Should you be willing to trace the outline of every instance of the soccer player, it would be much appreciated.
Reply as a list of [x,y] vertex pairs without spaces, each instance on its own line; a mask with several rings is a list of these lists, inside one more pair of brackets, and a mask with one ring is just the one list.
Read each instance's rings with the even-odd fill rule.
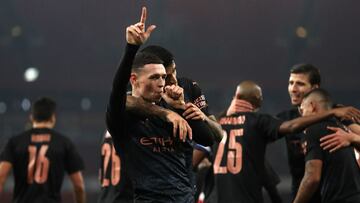
[[99,176],[101,186],[101,190],[100,195],[98,202],[101,203],[117,203],[115,202],[128,203],[133,202],[133,192],[130,178],[126,172],[126,168],[121,161],[124,157],[120,157],[116,152],[114,146],[111,136],[108,131],[106,131],[101,146],[101,163],[100,167]]
[[[281,203],[282,199],[279,192],[277,188],[277,186],[280,182],[280,178],[276,172],[275,172],[270,163],[266,160],[265,161],[265,174],[263,179],[264,189],[266,190],[271,202],[276,203]],[[231,102],[230,106],[227,110],[223,112],[224,114],[219,117],[225,116],[225,112],[227,116],[228,116],[235,113],[243,111],[252,111],[253,108],[250,103],[240,100],[235,97],[234,97]]]
[[[303,203],[308,202],[315,191],[320,187],[321,195],[321,202],[334,203],[338,202],[345,203],[356,203],[360,202],[360,178],[359,167],[355,158],[354,149],[351,145],[332,153],[322,150],[320,143],[320,138],[332,132],[327,128],[328,126],[342,128],[344,129],[344,125],[340,121],[333,117],[331,117],[323,121],[315,124],[306,129],[305,138],[305,155],[306,160],[305,173],[296,196],[294,203]],[[319,114],[328,111],[332,108],[332,102],[328,93],[322,89],[315,89],[304,96],[301,106],[302,116]]]
[[140,22],[128,27],[126,33],[127,44],[124,56],[116,73],[113,83],[113,88],[111,93],[106,116],[106,122],[116,150],[120,157],[124,154],[128,155],[125,161],[126,167],[132,167],[129,170],[134,190],[134,197],[136,202],[193,202],[192,188],[187,170],[184,147],[192,137],[197,142],[206,145],[210,145],[214,142],[210,134],[212,133],[206,124],[202,120],[198,121],[193,120],[187,121],[174,112],[167,110],[167,121],[154,117],[150,117],[144,118],[134,114],[125,111],[126,100],[128,99],[126,95],[126,86],[130,77],[130,81],[132,88],[132,96],[150,103],[148,104],[159,102],[161,98],[165,100],[167,104],[167,108],[171,108],[181,114],[187,109],[184,99],[183,89],[175,85],[165,87],[166,72],[161,60],[157,56],[147,53],[140,53],[136,54],[138,49],[149,37],[155,26],[149,26],[145,32],[146,10],[144,6],[142,13]]
[[[220,118],[219,121],[224,131],[223,137],[221,141],[215,148],[216,155],[213,164],[213,169],[215,177],[214,195],[219,203],[224,202],[263,202],[262,195],[263,178],[265,174],[264,164],[264,160],[266,145],[269,142],[280,138],[286,134],[291,133],[302,129],[308,125],[330,116],[335,115],[347,118],[354,116],[358,117],[360,112],[351,107],[340,109],[333,109],[316,115],[299,118],[283,122],[269,115],[257,113],[257,111],[260,107],[262,102],[262,93],[260,87],[252,81],[244,81],[238,85],[235,97],[244,104],[239,111],[234,114]],[[344,117],[344,112],[350,113]]]
[[53,130],[56,122],[55,110],[56,106],[55,102],[48,98],[41,98],[33,104],[32,110],[30,118],[32,125],[31,129],[11,138],[0,155],[0,193],[2,192],[3,186],[10,171],[13,169],[15,184],[13,195],[13,202],[61,202],[61,196],[60,191],[65,172],[68,174],[73,185],[76,199],[76,202],[81,203],[85,202],[85,194],[84,183],[81,171],[84,169],[84,164],[73,144],[68,138]]
[[[101,190],[100,195],[98,201],[100,203],[125,202],[134,202],[133,189],[132,185],[131,180],[127,171],[129,167],[124,162],[126,154],[122,154],[122,156],[116,152],[114,145],[113,140],[109,132],[107,130],[101,145],[101,159],[100,172],[99,174],[100,178]],[[128,95],[126,102],[126,111],[144,119],[151,117],[156,117],[167,121],[168,114],[172,112],[165,109],[156,105],[149,104],[149,103],[137,98]]]
[[186,119],[203,120],[208,124],[213,133],[214,138],[220,140],[222,136],[221,127],[216,121],[215,115],[210,115],[209,110],[208,104],[206,98],[197,82],[185,77],[178,77],[174,55],[168,50],[160,46],[154,45],[149,46],[141,50],[141,52],[145,52],[153,54],[157,56],[164,62],[163,64],[166,70],[166,75],[165,86],[178,85],[184,89],[184,99],[191,107],[187,108],[183,115]]
[[[188,78],[184,77],[178,77],[177,74],[175,59],[173,54],[168,50],[160,46],[152,45],[148,46],[140,51],[143,52],[154,54],[160,58],[164,62],[163,64],[166,70],[166,75],[165,86],[178,85],[184,89],[184,99],[188,106],[186,110],[182,115],[187,119],[200,120],[204,120],[207,125],[209,126],[212,131],[212,135],[215,139],[220,141],[222,136],[222,132],[221,127],[216,121],[215,116],[209,114],[208,104],[202,91],[198,83]],[[194,186],[194,193],[196,193],[197,188],[196,184],[196,180],[194,171],[193,158],[198,159],[194,156],[202,156],[196,153],[193,153],[193,147],[197,143],[191,143],[191,145],[187,145],[186,152],[186,161],[191,181]]]
[[[321,78],[319,70],[311,64],[297,64],[299,65],[294,65],[290,71],[290,74],[288,86],[288,90],[291,102],[293,108],[289,109],[278,114],[276,116],[282,120],[286,121],[300,117],[299,108],[302,101],[304,95],[309,92],[313,89],[320,87],[321,82]],[[297,191],[304,174],[305,164],[305,158],[302,147],[301,143],[304,136],[303,132],[297,132],[297,133],[285,135],[286,145],[287,145],[288,163],[292,180],[291,191],[294,199]],[[316,203],[320,202],[320,196],[318,195],[313,197],[313,201],[312,202]]]

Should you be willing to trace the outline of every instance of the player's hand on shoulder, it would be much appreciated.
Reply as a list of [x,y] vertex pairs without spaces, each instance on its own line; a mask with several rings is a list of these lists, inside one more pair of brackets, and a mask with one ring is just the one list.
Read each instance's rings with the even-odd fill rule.
[[173,133],[174,137],[179,136],[179,139],[185,142],[186,138],[192,139],[192,130],[187,121],[178,114],[174,112],[169,110],[166,117],[166,121],[172,123],[173,125]]
[[330,134],[325,136],[320,139],[320,145],[324,150],[328,150],[330,153],[342,148],[346,147],[350,145],[353,137],[351,136],[355,136],[351,133],[347,132],[340,128],[336,127],[332,127],[328,126],[327,128],[335,133]]
[[184,94],[184,90],[180,86],[174,85],[170,85],[172,86],[166,86],[164,89],[164,93],[162,94],[162,98],[166,101],[165,102],[174,108],[179,109],[185,109]]
[[251,104],[235,98],[232,99],[234,100],[232,100],[230,105],[228,109],[227,108],[226,116],[228,116],[233,114],[239,112],[245,107],[249,109],[253,109],[252,105]]
[[357,109],[353,107],[349,106],[347,107],[341,107],[332,109],[333,112],[335,116],[342,119],[343,120],[352,120],[353,122],[360,123],[360,110]]
[[204,121],[205,120],[207,116],[194,104],[190,102],[185,104],[185,111],[182,115],[188,120],[190,119],[195,120],[200,120]]
[[144,44],[151,34],[156,27],[155,25],[148,26],[147,30],[145,24],[147,16],[147,11],[146,7],[143,7],[141,17],[139,22],[133,25],[128,26],[126,30],[126,37],[127,43],[135,45],[140,45]]
[[236,103],[236,99],[233,99],[231,102],[231,103],[228,109],[227,108],[226,116],[228,116],[232,114],[237,112]]

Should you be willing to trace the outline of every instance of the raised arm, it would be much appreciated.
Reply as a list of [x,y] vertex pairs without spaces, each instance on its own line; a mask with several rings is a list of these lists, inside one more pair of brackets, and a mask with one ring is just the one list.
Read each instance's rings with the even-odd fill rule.
[[85,203],[86,201],[86,195],[85,190],[83,177],[81,171],[79,171],[74,173],[73,173],[69,175],[71,181],[73,186],[75,197],[76,203]]
[[106,115],[106,123],[109,131],[114,137],[122,130],[118,128],[120,127],[117,122],[123,121],[125,116],[126,92],[127,83],[128,83],[131,71],[131,67],[135,56],[138,50],[140,45],[144,43],[149,37],[151,33],[155,28],[154,24],[145,31],[145,25],[147,14],[146,8],[143,6],[140,22],[139,22],[126,28],[126,37],[127,45],[125,49],[125,52],[114,78]]
[[113,135],[117,134],[119,130],[117,123],[124,119],[125,108],[126,98],[126,87],[129,79],[131,68],[132,62],[137,51],[139,47],[135,45],[127,44],[124,55],[117,71],[114,78],[113,83],[112,90],[110,95],[109,102],[107,107],[106,120],[107,127],[110,133]]

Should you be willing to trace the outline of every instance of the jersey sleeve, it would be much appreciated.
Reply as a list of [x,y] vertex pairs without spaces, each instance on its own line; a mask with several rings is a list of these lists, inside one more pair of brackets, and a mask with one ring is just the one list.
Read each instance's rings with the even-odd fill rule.
[[84,164],[83,160],[78,152],[75,147],[73,143],[69,140],[67,140],[66,147],[66,152],[65,165],[65,169],[69,175],[70,174],[83,170],[84,170]]
[[280,138],[281,138],[279,132],[280,125],[282,124],[282,121],[270,115],[264,114],[258,114],[257,123],[256,125],[258,129],[261,129],[264,137],[269,141],[274,141]]
[[191,87],[193,102],[196,106],[200,109],[208,116],[209,116],[209,112],[208,105],[206,98],[197,82],[193,81],[191,81]]
[[[195,142],[204,146],[210,146],[214,144],[214,137],[212,136],[212,132],[210,128],[205,122],[206,121],[199,120],[195,120],[189,119],[191,120],[187,120],[187,121],[191,128],[192,129],[193,139]],[[173,110],[180,115],[182,115],[184,111],[185,110],[175,109]]]
[[109,100],[107,108],[106,117],[106,122],[107,128],[110,133],[113,137],[115,143],[119,143],[121,138],[118,136],[124,135],[124,130],[125,132],[124,125],[119,125],[120,121],[121,123],[127,122],[125,109],[127,92],[127,86],[129,79],[131,71],[132,64],[135,56],[139,47],[135,45],[127,44],[124,55],[116,72],[113,82],[112,89]]
[[316,159],[323,160],[323,151],[321,147],[320,146],[320,140],[321,136],[325,134],[324,132],[326,132],[326,126],[324,129],[324,126],[319,124],[315,124],[307,129],[305,133],[305,141],[304,145],[305,149],[305,161],[313,160]]
[[12,163],[14,162],[14,157],[15,159],[14,154],[13,140],[14,139],[10,138],[4,148],[0,155],[0,161],[6,161]]

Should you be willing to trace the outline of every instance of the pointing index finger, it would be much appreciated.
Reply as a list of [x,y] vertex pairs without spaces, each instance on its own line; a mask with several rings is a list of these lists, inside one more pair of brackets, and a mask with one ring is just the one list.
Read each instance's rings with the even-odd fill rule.
[[145,6],[144,8],[143,6],[142,11],[140,22],[141,23],[145,24],[145,23],[147,16],[147,11]]

